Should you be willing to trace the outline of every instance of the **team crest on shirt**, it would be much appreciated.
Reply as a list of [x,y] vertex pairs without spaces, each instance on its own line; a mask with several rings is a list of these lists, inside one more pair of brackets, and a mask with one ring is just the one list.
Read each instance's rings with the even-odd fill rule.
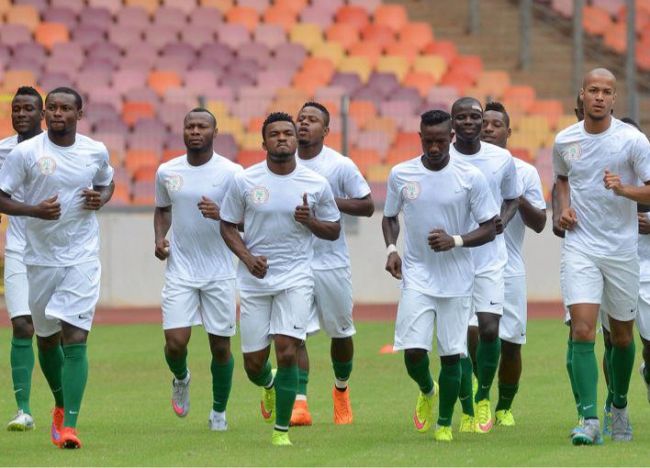
[[250,198],[252,203],[257,205],[259,204],[263,204],[267,202],[269,198],[269,192],[267,188],[262,186],[254,186],[250,193]]
[[417,199],[421,191],[420,183],[416,181],[408,181],[404,186],[402,190],[405,197],[410,200],[414,200]]
[[183,184],[183,179],[181,175],[171,175],[166,179],[165,183],[168,190],[168,191],[172,192],[176,192],[180,190],[182,188]]
[[51,175],[55,172],[56,168],[56,162],[53,158],[46,156],[39,158],[37,164],[41,173],[47,176]]
[[568,163],[572,162],[577,161],[581,158],[581,148],[580,143],[572,143],[567,145],[564,150],[562,155],[564,160]]

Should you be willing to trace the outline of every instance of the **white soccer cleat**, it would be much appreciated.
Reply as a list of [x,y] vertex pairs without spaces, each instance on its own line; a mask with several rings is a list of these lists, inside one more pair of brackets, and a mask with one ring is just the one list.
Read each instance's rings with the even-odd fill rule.
[[32,430],[35,428],[34,421],[31,415],[25,413],[21,410],[18,411],[12,420],[8,423],[7,428],[8,431],[22,432]]
[[220,413],[214,410],[211,410],[208,423],[211,431],[226,431],[228,428],[226,417],[226,412]]
[[191,378],[189,370],[188,370],[186,378],[180,381],[175,378],[172,381],[172,407],[175,414],[179,417],[184,417],[189,413],[190,405],[189,385]]

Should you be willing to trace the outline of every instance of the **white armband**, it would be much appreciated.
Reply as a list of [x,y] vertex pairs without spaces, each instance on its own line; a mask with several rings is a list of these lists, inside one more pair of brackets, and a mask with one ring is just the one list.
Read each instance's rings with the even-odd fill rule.
[[396,244],[391,244],[387,246],[386,251],[386,255],[388,256],[393,253],[397,253],[398,251],[395,245]]
[[454,247],[462,247],[464,244],[462,237],[459,235],[454,235],[452,237],[454,241]]

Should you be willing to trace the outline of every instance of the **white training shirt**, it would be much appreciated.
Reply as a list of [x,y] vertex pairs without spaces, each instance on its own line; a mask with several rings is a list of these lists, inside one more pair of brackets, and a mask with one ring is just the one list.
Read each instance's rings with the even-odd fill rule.
[[[335,198],[360,199],[370,195],[370,188],[353,161],[327,146],[323,146],[322,151],[312,159],[304,159],[296,158],[298,162],[326,178],[329,183]],[[314,241],[314,257],[312,263],[312,270],[326,270],[350,266],[349,254],[342,225],[340,236],[335,242],[317,238]]]
[[457,297],[471,295],[474,278],[474,267],[470,248],[454,248],[445,252],[435,252],[429,246],[428,239],[431,229],[442,229],[450,235],[463,235],[473,230],[474,220],[482,223],[496,216],[499,211],[490,193],[486,179],[477,169],[458,158],[451,157],[450,162],[441,171],[432,171],[424,167],[420,156],[399,164],[392,169],[389,175],[384,217],[396,217],[402,210],[404,215],[405,243],[402,267],[402,289],[412,289],[431,296],[442,297]]
[[[517,180],[514,160],[509,151],[493,144],[481,142],[479,151],[472,155],[465,155],[456,150],[454,145],[450,145],[450,153],[452,157],[460,158],[478,168],[483,174],[487,180],[490,191],[497,206],[500,211],[504,200],[511,200],[517,198],[522,194]],[[477,274],[488,272],[505,268],[507,261],[507,253],[503,234],[498,234],[493,242],[471,249]]]
[[190,281],[205,281],[236,278],[233,256],[220,235],[220,222],[203,217],[197,205],[204,195],[221,207],[226,193],[236,173],[244,169],[240,166],[214,152],[209,161],[199,166],[190,165],[185,154],[160,165],[156,175],[156,207],[171,207],[170,252],[167,262],[166,273],[174,277]]
[[[508,261],[504,273],[504,277],[524,276],[526,273],[522,254],[522,250],[526,227],[518,210],[505,229],[504,235],[508,257]],[[544,199],[541,180],[537,171],[534,166],[517,158],[513,158],[516,168],[518,181],[520,185],[522,195],[533,207],[546,210],[546,203]]]
[[[640,281],[650,281],[650,234],[639,234],[638,245],[638,251],[640,270]],[[650,213],[643,213],[645,216],[650,218]]]
[[311,265],[313,254],[313,236],[311,231],[294,219],[295,208],[303,203],[303,194],[307,193],[312,213],[318,220],[333,222],[339,221],[340,213],[336,205],[330,186],[326,179],[299,163],[293,172],[287,175],[278,175],[269,170],[265,160],[237,174],[226,196],[221,209],[221,220],[233,223],[244,222],[244,243],[252,255],[267,257],[268,270],[265,277],[261,279],[254,277],[242,262],[239,263],[237,276],[240,289],[251,291],[279,291],[299,286],[313,284]]
[[563,130],[556,136],[553,152],[553,164],[555,176],[568,176],[570,190],[571,206],[576,211],[577,223],[574,229],[566,232],[565,247],[601,256],[628,254],[637,251],[638,227],[636,203],[605,188],[603,178],[605,169],[620,176],[623,184],[638,185],[637,180],[650,181],[650,144],[645,136],[635,128],[612,117],[610,127],[600,134],[590,134],[585,131],[583,122],[577,123]]
[[61,207],[61,217],[56,221],[25,217],[26,242],[24,263],[28,265],[53,266],[61,267],[75,265],[97,259],[99,255],[99,227],[94,210],[84,210],[83,190],[95,186],[107,186],[112,182],[113,170],[109,163],[109,154],[104,144],[80,134],[76,135],[75,143],[68,147],[60,147],[51,142],[47,136],[47,131],[19,144],[10,153],[0,171],[0,190],[12,196],[22,189],[25,203],[34,206],[56,194]]
[[[8,227],[6,233],[6,237],[5,256],[17,259],[22,262],[25,248],[25,217],[15,216],[10,216],[8,222]],[[0,169],[5,161],[7,156],[18,143],[18,135],[13,135],[4,139],[0,140]],[[12,196],[13,199],[23,202],[22,188],[19,188]]]

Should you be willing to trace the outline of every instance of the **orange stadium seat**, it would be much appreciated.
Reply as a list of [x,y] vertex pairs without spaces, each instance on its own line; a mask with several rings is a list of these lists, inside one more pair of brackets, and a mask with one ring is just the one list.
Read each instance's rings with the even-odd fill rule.
[[413,47],[418,51],[420,51],[428,44],[434,42],[434,35],[430,24],[425,22],[408,22],[399,31],[399,40],[411,45]]
[[130,196],[129,189],[128,185],[123,183],[115,183],[115,188],[111,200],[111,205],[115,204],[124,205],[129,204],[131,200],[130,201]]
[[375,42],[361,41],[351,47],[348,52],[350,57],[362,57],[367,59],[371,66],[375,66],[379,60],[382,55],[382,49],[381,45]]
[[35,28],[34,35],[36,41],[44,46],[48,49],[51,50],[54,45],[58,43],[64,43],[69,41],[69,33],[67,28],[64,24],[56,23],[42,22]]
[[236,0],[199,0],[199,4],[204,7],[212,7],[220,10],[224,14],[234,6]]
[[487,95],[491,96],[493,100],[500,99],[503,95],[505,91],[510,85],[510,76],[507,71],[499,70],[494,70],[492,71],[484,71],[479,77],[477,83],[477,88]]
[[150,73],[147,82],[149,87],[155,91],[159,95],[164,95],[167,90],[171,88],[177,88],[181,86],[181,79],[177,73],[173,71],[161,70],[155,70]]
[[331,42],[336,42],[342,45],[347,50],[359,41],[359,29],[353,25],[348,23],[334,23],[325,32],[327,40]]
[[262,117],[254,117],[250,119],[248,124],[247,127],[247,131],[248,133],[252,133],[257,132],[259,136],[260,134],[261,136],[261,132],[265,118],[266,117],[260,116]]
[[11,0],[0,0],[0,16],[4,15],[7,12],[11,9],[12,5],[12,4]]
[[[327,136],[325,142],[326,145],[335,150],[341,152],[342,150],[342,134],[338,132],[330,132]],[[332,112],[332,106],[326,106],[331,114],[337,114]]]
[[393,166],[400,163],[413,158],[417,156],[421,151],[421,146],[418,139],[418,145],[416,146],[400,144],[396,144],[391,147],[387,153],[386,164],[392,167]]
[[5,72],[2,79],[3,81],[2,88],[5,92],[14,93],[17,88],[21,86],[33,86],[37,83],[33,71],[25,70],[12,69]]
[[535,91],[531,86],[523,85],[519,85],[517,86],[511,86],[505,90],[503,98],[504,104],[509,113],[515,115],[522,112],[527,112],[530,107],[534,102],[535,98]]
[[409,43],[405,41],[400,40],[400,41],[390,43],[386,46],[385,51],[386,55],[400,56],[406,59],[409,65],[412,65],[416,58],[420,56],[418,50]]
[[317,89],[328,82],[321,76],[303,71],[295,75],[293,81],[293,86],[300,90],[304,91],[310,95],[314,94]]
[[0,134],[5,135],[9,135],[14,133],[11,117],[1,117],[0,120]]
[[551,128],[555,129],[563,113],[563,107],[561,102],[557,100],[535,100],[528,109],[529,114],[540,115],[546,117],[548,123]]
[[360,100],[351,100],[349,107],[349,114],[354,120],[357,123],[358,127],[363,128],[369,119],[377,114],[377,110],[374,103],[372,101]]
[[257,26],[259,22],[259,14],[253,7],[233,6],[226,14],[226,20],[230,23],[243,25],[249,32],[252,32]]
[[383,4],[378,6],[374,13],[374,20],[375,24],[387,26],[396,33],[400,31],[408,22],[408,16],[405,8],[403,5],[391,4]]
[[298,14],[308,5],[308,0],[274,0],[274,4],[281,7],[292,11],[296,14]]
[[385,164],[373,164],[368,166],[367,171],[366,178],[369,183],[376,182],[385,182],[388,178],[392,166]]
[[529,150],[525,148],[511,147],[507,148],[513,156],[522,160],[529,163],[533,164],[534,160],[533,156]]
[[370,21],[367,11],[363,7],[349,5],[345,5],[337,10],[335,17],[337,23],[345,23],[350,24],[359,29],[361,29],[367,25]]
[[149,118],[154,117],[155,114],[154,109],[152,104],[148,102],[128,101],[122,105],[122,120],[129,125],[133,125],[138,120],[142,118]]
[[354,147],[350,149],[350,156],[360,170],[362,174],[366,175],[368,171],[369,166],[379,164],[381,163],[381,158],[379,154],[376,150],[372,149],[362,149]]
[[371,23],[365,26],[361,31],[361,36],[363,41],[370,41],[378,43],[383,49],[395,41],[395,35],[393,31],[388,27],[384,25],[374,24]]
[[266,157],[266,153],[262,150],[245,150],[238,153],[236,162],[246,168],[258,163],[264,161]]
[[159,164],[154,164],[152,165],[143,165],[138,167],[133,173],[133,181],[145,181],[154,182],[157,169]]
[[160,159],[158,153],[152,150],[127,150],[125,157],[124,166],[130,174],[134,174],[140,168],[148,166],[157,166]]
[[131,6],[143,8],[145,10],[150,14],[152,14],[158,9],[160,5],[158,0],[124,0],[126,6]]
[[26,26],[30,31],[34,31],[40,22],[40,17],[37,9],[31,5],[24,4],[22,5],[15,5],[7,11],[5,22],[12,24],[20,24]]
[[452,63],[458,55],[457,49],[454,43],[450,41],[436,41],[430,43],[425,46],[422,52],[426,54],[430,54],[439,55],[443,57],[447,63]]
[[335,71],[335,68],[331,61],[325,58],[308,57],[304,62],[302,67],[302,71],[310,75],[321,77],[323,78],[323,83],[326,83],[330,81]]
[[394,139],[397,133],[397,127],[395,121],[392,117],[387,117],[371,116],[365,123],[363,127],[364,130],[371,130],[380,131],[384,133],[389,136],[390,140]]
[[609,28],[611,27],[613,22],[609,14],[601,8],[587,5],[583,10],[583,26],[585,31],[590,34],[600,36],[606,33]]
[[281,26],[288,33],[297,21],[297,14],[294,10],[284,6],[275,4],[265,11],[263,15],[263,22],[269,24],[275,24]]
[[604,43],[606,47],[614,51],[619,54],[624,54],[626,50],[627,46],[627,36],[626,38],[627,27],[625,23],[618,23],[613,25],[605,32],[604,37]]

